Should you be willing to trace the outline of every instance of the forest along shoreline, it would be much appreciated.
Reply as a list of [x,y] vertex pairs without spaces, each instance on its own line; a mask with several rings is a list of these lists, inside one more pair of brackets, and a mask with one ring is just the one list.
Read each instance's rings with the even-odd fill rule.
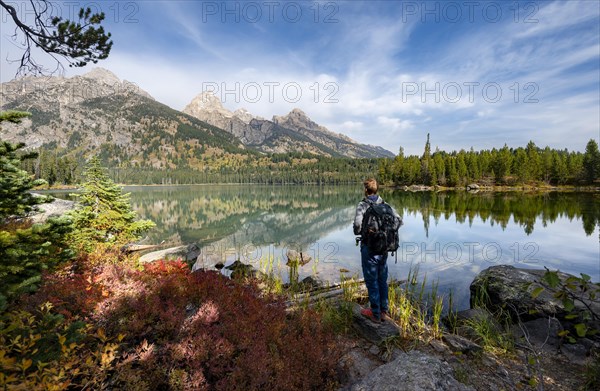
[[[510,186],[506,185],[491,185],[471,184],[464,186],[458,186],[452,187],[436,185],[432,186],[414,184],[412,185],[387,185],[383,184],[379,188],[388,190],[417,191],[469,191],[474,193],[479,191],[484,192],[505,192],[509,191],[522,192],[548,191],[557,192],[600,192],[600,186],[584,186],[562,185],[555,186],[549,185],[514,185]],[[169,187],[180,186],[184,187],[201,186],[220,186],[224,185],[235,186],[245,186],[249,185],[266,186],[304,186],[308,185],[323,186],[334,186],[329,184],[307,183],[309,184],[286,183],[269,184],[255,183],[239,183],[231,182],[229,183],[167,184],[148,184],[120,183],[119,186],[126,187]],[[34,189],[34,191],[44,191],[77,190],[79,187],[75,185],[58,185],[48,186],[44,185]]]

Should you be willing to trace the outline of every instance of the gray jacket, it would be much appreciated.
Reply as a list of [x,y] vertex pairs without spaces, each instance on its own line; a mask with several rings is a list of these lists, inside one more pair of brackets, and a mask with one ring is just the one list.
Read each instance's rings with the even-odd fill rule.
[[[353,226],[354,234],[359,236],[361,233],[362,222],[364,214],[370,205],[368,201],[366,196],[364,199],[360,201],[357,207]],[[400,222],[399,226],[403,225],[402,219],[394,208],[392,207],[394,214]],[[375,202],[376,204],[380,204],[385,201],[379,196]]]

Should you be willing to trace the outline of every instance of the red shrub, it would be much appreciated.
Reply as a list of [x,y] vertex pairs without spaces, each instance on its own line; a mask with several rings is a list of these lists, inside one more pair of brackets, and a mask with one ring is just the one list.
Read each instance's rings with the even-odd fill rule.
[[107,330],[110,335],[126,334],[124,342],[133,349],[124,355],[113,381],[124,388],[148,388],[239,390],[280,389],[291,390],[322,389],[331,382],[338,356],[333,336],[326,331],[317,315],[309,311],[287,316],[282,299],[270,300],[261,299],[255,286],[243,286],[215,272],[190,272],[186,264],[180,261],[172,262],[158,261],[145,266],[142,272],[123,265],[107,265],[66,276],[48,276],[37,300],[51,299],[60,304],[63,311],[88,317]]
[[55,311],[63,315],[66,319],[70,319],[75,316],[85,317],[90,315],[96,306],[104,297],[108,296],[108,292],[103,289],[103,285],[97,282],[90,270],[83,268],[82,260],[77,260],[73,264],[60,268],[51,274],[45,273],[42,278],[42,284],[40,288],[34,295],[23,298],[26,302],[25,306],[31,311],[35,312],[35,309],[45,302],[50,302],[53,304]]

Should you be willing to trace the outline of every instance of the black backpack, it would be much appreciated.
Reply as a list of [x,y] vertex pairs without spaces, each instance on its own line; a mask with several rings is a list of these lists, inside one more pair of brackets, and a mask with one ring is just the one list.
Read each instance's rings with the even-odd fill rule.
[[377,204],[367,200],[370,205],[365,212],[363,219],[361,230],[361,237],[362,243],[368,247],[371,253],[378,255],[382,255],[388,252],[396,252],[399,246],[399,239],[398,230],[401,225],[401,220],[396,217],[391,206],[385,202]]

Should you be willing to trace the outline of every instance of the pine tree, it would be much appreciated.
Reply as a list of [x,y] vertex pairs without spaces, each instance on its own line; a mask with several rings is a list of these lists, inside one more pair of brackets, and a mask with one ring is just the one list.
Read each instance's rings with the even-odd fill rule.
[[421,182],[424,184],[429,184],[432,182],[431,175],[431,167],[433,163],[431,157],[430,136],[428,132],[423,155],[420,160],[421,166]]
[[548,183],[552,177],[553,167],[553,162],[555,161],[552,150],[547,146],[546,146],[542,154],[541,159],[541,178],[544,182]]
[[444,159],[441,152],[437,151],[435,152],[433,156],[433,160],[437,177],[437,183],[441,185],[445,185],[446,183],[446,178],[445,173],[446,169]]
[[392,166],[393,174],[392,178],[395,183],[403,183],[404,179],[404,174],[405,170],[404,165],[405,158],[404,157],[404,151],[403,147],[400,147],[398,155],[395,158]]
[[154,227],[154,223],[148,220],[142,220],[136,221],[137,215],[130,207],[130,193],[122,193],[122,188],[114,183],[108,176],[98,157],[92,157],[88,163],[85,172],[85,181],[82,186],[80,193],[75,195],[79,198],[80,207],[71,213],[73,219],[75,230],[72,235],[73,242],[84,251],[92,251],[97,243],[122,244],[137,240],[145,232]]
[[511,171],[511,166],[513,159],[513,157],[506,143],[501,150],[497,151],[493,164],[493,168],[496,178],[496,182],[502,183],[506,176],[510,175]]
[[466,164],[466,153],[463,149],[457,154],[456,161],[456,166],[458,178],[458,185],[465,185],[469,181],[467,165]]
[[[39,204],[51,201],[51,197],[34,196],[29,191],[35,186],[46,182],[34,179],[25,171],[21,169],[21,163],[36,158],[37,154],[31,153],[27,154],[19,153],[24,146],[23,144],[14,145],[0,140],[0,301],[0,312],[4,311],[11,299],[22,293],[34,291],[41,278],[42,271],[53,267],[63,261],[70,259],[73,254],[69,249],[65,238],[71,229],[71,221],[65,217],[48,219],[45,223],[32,224],[27,217],[37,210]],[[30,114],[17,112],[0,113],[0,122],[7,121],[16,123]]]
[[590,139],[586,146],[586,150],[583,159],[583,167],[585,178],[589,183],[593,183],[596,180],[600,179],[600,153],[598,145],[594,139]]
[[542,166],[541,159],[539,155],[537,147],[533,141],[529,141],[526,147],[527,157],[528,158],[527,171],[529,178],[535,180],[539,180],[540,178]]
[[568,179],[568,175],[567,160],[565,155],[560,154],[556,151],[553,151],[552,154],[552,170],[551,168],[553,182],[560,185],[567,183]]
[[513,162],[513,167],[512,171],[516,174],[519,181],[523,183],[527,182],[530,178],[529,165],[529,160],[528,155],[523,148],[517,148]]

